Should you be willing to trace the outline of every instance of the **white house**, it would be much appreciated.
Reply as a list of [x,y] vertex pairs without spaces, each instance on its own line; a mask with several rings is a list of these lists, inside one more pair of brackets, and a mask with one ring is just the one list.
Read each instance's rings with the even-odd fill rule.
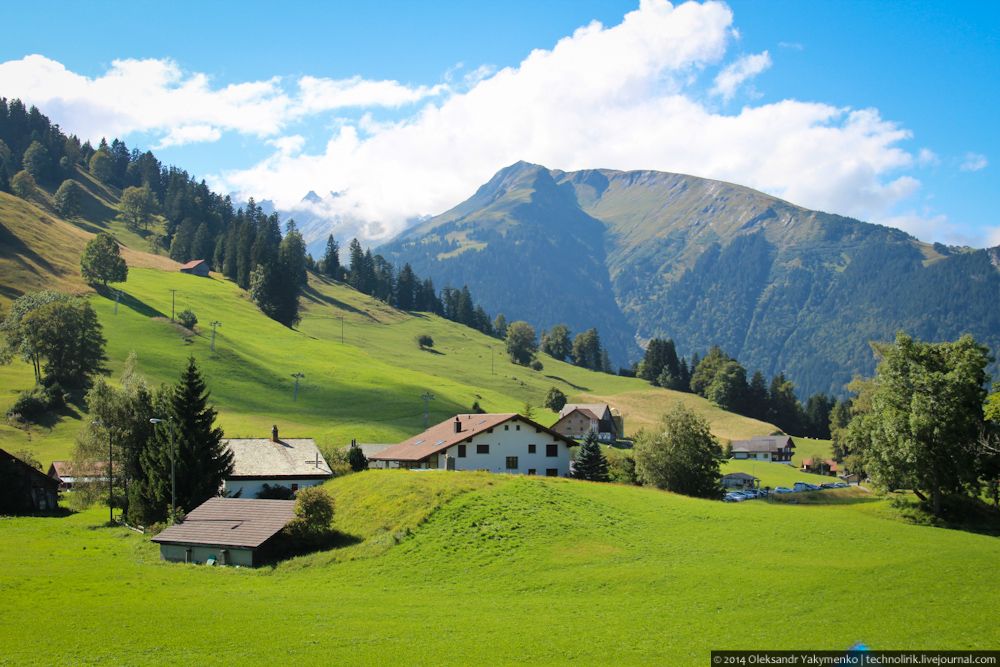
[[755,437],[749,440],[743,440],[733,441],[731,445],[732,459],[748,459],[775,462],[790,462],[794,453],[795,445],[791,437],[783,435],[777,436]]
[[369,457],[370,468],[386,468],[472,470],[546,476],[567,476],[570,471],[570,447],[577,443],[564,436],[516,413],[496,414],[462,414],[444,421],[401,443],[378,452]]
[[294,492],[303,487],[321,484],[332,477],[332,471],[312,439],[279,439],[277,426],[273,426],[271,438],[228,439],[222,442],[233,454],[233,471],[224,481],[224,490],[228,496],[254,500],[265,484],[272,486],[284,486]]

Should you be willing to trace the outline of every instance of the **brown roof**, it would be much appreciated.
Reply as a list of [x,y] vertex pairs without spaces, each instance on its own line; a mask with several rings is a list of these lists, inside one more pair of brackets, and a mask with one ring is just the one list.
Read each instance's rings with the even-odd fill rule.
[[98,461],[82,463],[75,463],[71,461],[58,460],[51,463],[48,475],[53,476],[54,471],[56,477],[62,478],[69,477],[100,477],[106,475],[107,467],[107,461]]
[[224,546],[230,547],[257,548],[283,529],[286,524],[294,518],[295,500],[268,500],[225,498],[211,498],[188,514],[182,523],[171,526],[153,538],[153,542],[161,543]]
[[559,413],[560,419],[573,411],[580,409],[587,411],[596,419],[602,419],[605,412],[611,413],[610,407],[607,403],[589,404],[571,404],[567,403]]
[[794,449],[794,444],[792,440],[789,436],[768,436],[766,437],[756,437],[749,440],[740,440],[732,442],[732,451],[753,452],[772,452],[787,446]]
[[[422,433],[403,442],[373,454],[367,458],[377,460],[418,461],[448,448],[465,440],[513,419],[522,421],[529,426],[545,432],[575,447],[576,443],[562,435],[516,413],[494,413],[492,414],[461,414],[443,421],[431,427]],[[456,433],[454,425],[457,418],[463,430]]]
[[596,420],[600,421],[601,418],[590,409],[583,407],[577,407],[572,410],[560,414],[560,422],[564,419],[570,416],[575,412],[578,412],[588,419]]
[[184,264],[179,268],[183,269],[189,269],[194,268],[206,261],[203,259],[199,259],[197,260],[192,260]]

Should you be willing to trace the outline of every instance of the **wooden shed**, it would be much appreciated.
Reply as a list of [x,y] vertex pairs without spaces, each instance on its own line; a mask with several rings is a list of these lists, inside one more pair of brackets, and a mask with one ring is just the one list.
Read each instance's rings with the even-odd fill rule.
[[0,514],[17,514],[39,512],[50,512],[58,509],[58,500],[59,482],[0,448]]
[[209,266],[206,261],[202,259],[192,260],[184,264],[179,268],[180,272],[206,277],[209,277]]

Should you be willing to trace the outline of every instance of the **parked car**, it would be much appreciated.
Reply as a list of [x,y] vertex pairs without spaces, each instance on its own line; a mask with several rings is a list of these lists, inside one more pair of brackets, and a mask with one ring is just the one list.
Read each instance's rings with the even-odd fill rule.
[[792,489],[786,487],[780,486],[774,489],[772,493],[781,494],[786,494],[793,493]]
[[838,482],[834,484],[834,488],[847,488],[850,486],[846,483],[842,482]]
[[740,502],[746,499],[741,493],[737,492],[730,492],[726,493],[723,499],[724,502]]
[[798,481],[793,486],[793,490],[796,492],[811,491],[815,491],[820,489],[820,487],[816,485],[804,482]]

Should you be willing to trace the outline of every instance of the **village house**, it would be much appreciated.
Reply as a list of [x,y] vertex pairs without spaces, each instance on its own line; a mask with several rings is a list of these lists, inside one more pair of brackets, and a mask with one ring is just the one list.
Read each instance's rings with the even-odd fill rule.
[[733,441],[731,445],[732,458],[739,460],[748,459],[773,462],[791,462],[795,446],[791,437],[785,435],[777,436],[755,437],[749,440],[743,440]]
[[612,408],[606,403],[599,404],[566,404],[560,412],[558,421],[552,426],[553,430],[568,437],[580,439],[585,437],[589,433],[594,431],[602,441],[614,441],[622,435],[621,417],[614,414]]
[[837,462],[832,459],[821,460],[812,458],[807,458],[802,461],[801,470],[804,472],[823,475],[837,476],[840,471]]
[[760,479],[754,476],[743,472],[734,472],[722,476],[722,486],[727,489],[754,489],[759,487]]
[[204,277],[209,277],[209,266],[206,261],[202,259],[197,260],[192,260],[184,264],[179,268],[180,272]]
[[60,490],[71,490],[75,484],[93,482],[107,482],[107,462],[103,461],[90,462],[85,464],[60,460],[51,462],[47,475],[58,482]]
[[0,514],[15,514],[52,511],[58,509],[58,499],[59,483],[42,472],[0,448]]
[[372,454],[369,458],[370,468],[438,469],[445,470],[477,470],[517,474],[555,476],[567,476],[570,471],[570,448],[576,443],[566,436],[515,413],[496,414],[462,414],[444,421],[401,443]]
[[283,486],[294,492],[302,487],[318,485],[332,477],[332,470],[312,439],[280,439],[278,429],[275,424],[270,438],[225,439],[223,443],[233,455],[233,472],[224,479],[224,490],[227,496],[248,499],[255,499],[266,483],[269,487]]
[[160,545],[161,560],[252,567],[268,561],[275,554],[282,529],[294,518],[295,500],[256,500],[240,498],[211,498],[187,514],[182,522],[169,527],[151,539]]

